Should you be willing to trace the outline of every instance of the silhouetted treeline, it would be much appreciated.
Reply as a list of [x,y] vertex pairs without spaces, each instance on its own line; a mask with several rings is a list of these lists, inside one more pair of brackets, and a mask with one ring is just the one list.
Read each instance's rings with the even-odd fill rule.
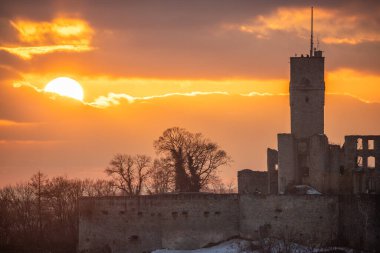
[[[115,177],[110,180],[70,179],[63,177],[55,177],[49,178],[45,175],[39,172],[34,175],[27,182],[17,184],[13,186],[7,186],[0,189],[0,253],[72,253],[76,252],[78,237],[78,198],[86,196],[136,195],[132,193],[128,193],[116,186]],[[157,165],[157,161],[153,164],[152,173],[147,180],[152,182],[154,190],[145,189],[144,193],[149,194],[170,192],[171,188],[166,186],[167,171],[163,169],[162,164]],[[217,193],[229,193],[235,190],[233,183],[226,185],[219,180],[214,180],[205,191]],[[141,168],[140,164],[137,168]]]
[[78,198],[86,196],[94,197],[101,196],[154,194],[159,194],[171,192],[195,192],[204,191],[218,193],[230,193],[236,190],[232,182],[226,186],[217,174],[219,167],[230,164],[231,158],[217,144],[204,137],[201,133],[192,133],[182,128],[173,127],[166,130],[154,143],[154,147],[159,157],[153,159],[149,156],[143,155],[115,154],[105,171],[111,180],[69,179],[65,177],[56,177],[50,178],[39,172],[32,176],[28,182],[0,189],[0,253],[33,253],[37,252],[64,253],[76,252],[78,236]]
[[84,179],[86,180],[71,179],[60,177],[48,178],[41,173],[36,173],[28,182],[12,186],[8,186],[0,189],[0,252],[10,252],[19,253],[26,252],[30,253],[37,252],[66,252],[64,253],[76,252],[76,248],[78,237],[78,198],[84,196],[96,196],[115,195],[115,190],[109,181]]

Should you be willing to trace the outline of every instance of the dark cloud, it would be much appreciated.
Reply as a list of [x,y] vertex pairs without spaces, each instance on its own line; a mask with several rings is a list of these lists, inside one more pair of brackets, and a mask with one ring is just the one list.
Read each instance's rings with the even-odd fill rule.
[[12,28],[10,24],[10,20],[6,18],[0,16],[0,35],[1,33],[0,40],[0,46],[4,45],[5,44],[12,44],[17,43],[17,32]]
[[358,70],[364,72],[370,72],[374,74],[379,74],[380,64],[380,58],[378,57],[380,52],[380,42],[367,42],[356,45],[326,45],[324,49],[327,56],[326,62],[329,69],[349,68]]
[[26,70],[26,69],[29,64],[18,57],[5,51],[0,49],[0,65],[15,69],[13,70],[19,72]]
[[[49,21],[58,15],[67,15],[86,19],[96,32],[92,44],[99,49],[88,53],[55,53],[51,55],[36,56],[30,66],[31,70],[42,68],[46,71],[58,70],[60,61],[66,64],[61,67],[67,71],[75,70],[81,73],[95,73],[122,76],[139,76],[185,78],[216,78],[243,77],[274,78],[287,76],[287,61],[289,56],[295,53],[307,52],[308,48],[307,33],[304,39],[299,38],[288,32],[276,32],[270,39],[261,40],[250,34],[243,34],[238,31],[225,31],[222,25],[244,23],[259,15],[267,15],[281,7],[306,7],[314,4],[318,8],[337,9],[341,15],[357,15],[362,17],[357,26],[364,31],[378,31],[380,1],[300,1],[256,1],[200,0],[192,1],[178,0],[152,1],[57,1],[2,1],[0,5],[0,33],[11,34],[12,30],[5,21],[19,17],[37,20]],[[379,51],[379,41],[348,46],[343,44],[335,45],[320,45],[326,51],[329,69],[344,67],[374,71],[380,68],[380,62],[374,57]],[[6,40],[13,41],[12,36],[2,36],[1,44]]]
[[[75,6],[73,1],[55,0],[39,0],[33,1],[23,0],[15,1],[9,0],[0,1],[0,17],[10,19],[21,18],[26,18],[38,21],[46,21],[52,19],[58,13],[63,11],[67,11],[71,12],[74,10],[71,8]],[[69,5],[65,9],[61,8],[62,4],[64,7],[66,1]],[[81,1],[74,1],[77,2]]]

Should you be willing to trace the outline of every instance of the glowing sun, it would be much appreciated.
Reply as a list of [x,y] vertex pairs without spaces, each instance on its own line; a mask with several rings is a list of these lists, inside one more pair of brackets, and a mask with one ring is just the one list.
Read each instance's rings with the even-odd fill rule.
[[45,87],[44,90],[45,92],[49,92],[76,99],[82,101],[84,96],[82,87],[78,82],[73,79],[66,77],[60,77],[50,81]]

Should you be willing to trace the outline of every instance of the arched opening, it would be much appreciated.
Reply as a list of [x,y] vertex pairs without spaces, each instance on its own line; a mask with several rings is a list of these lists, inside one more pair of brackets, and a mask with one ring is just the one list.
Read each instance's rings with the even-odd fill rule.
[[357,141],[357,150],[362,150],[363,148],[363,142],[362,138],[358,138]]

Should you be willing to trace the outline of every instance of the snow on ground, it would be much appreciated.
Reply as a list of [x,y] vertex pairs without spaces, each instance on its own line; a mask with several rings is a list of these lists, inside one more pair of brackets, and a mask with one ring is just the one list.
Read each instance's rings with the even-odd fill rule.
[[301,193],[302,191],[304,194],[311,195],[321,195],[321,193],[314,188],[310,186],[306,185],[296,185],[295,187],[297,191]]
[[153,251],[152,253],[265,253],[280,253],[284,252],[289,253],[327,253],[331,252],[338,253],[352,253],[355,251],[345,248],[337,248],[339,247],[325,248],[307,247],[294,243],[286,242],[279,240],[272,240],[266,239],[261,242],[238,239],[233,239],[228,241],[212,247],[192,250],[177,250],[161,249]]
[[151,253],[241,253],[260,252],[258,251],[253,251],[251,250],[252,242],[250,241],[244,240],[235,239],[228,241],[212,247],[193,250],[171,250],[163,249],[154,251]]

